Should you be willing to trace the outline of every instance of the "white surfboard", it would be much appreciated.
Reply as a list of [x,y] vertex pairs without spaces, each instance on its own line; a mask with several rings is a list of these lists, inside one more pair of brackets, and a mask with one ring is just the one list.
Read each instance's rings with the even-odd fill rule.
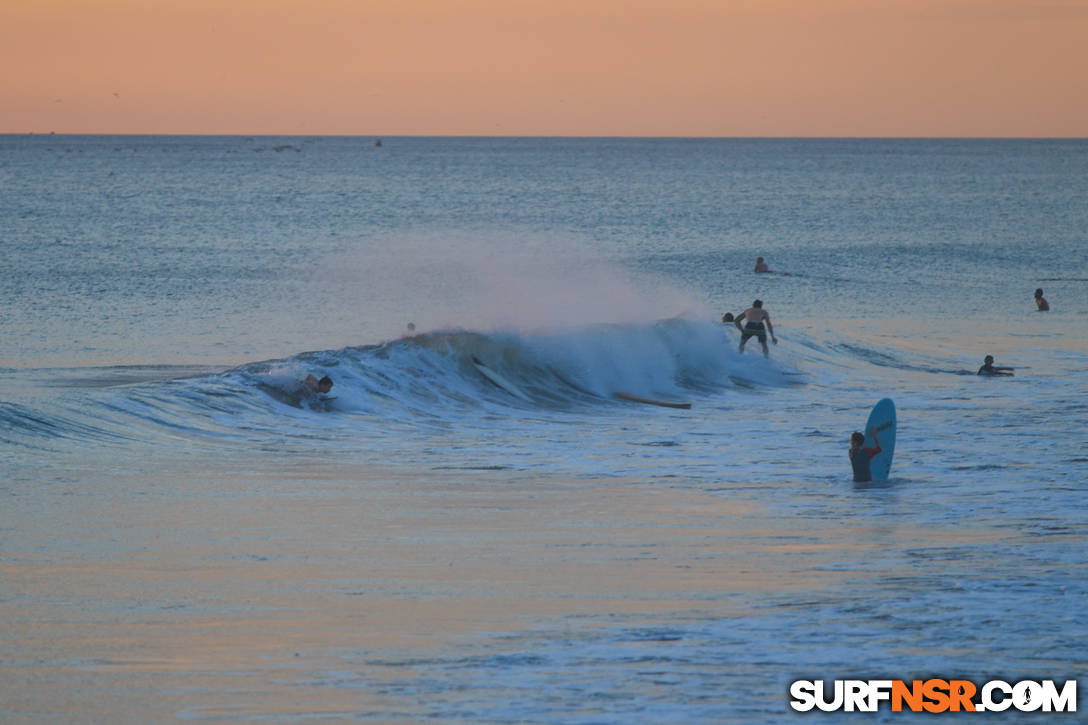
[[472,360],[473,364],[480,373],[491,382],[498,387],[511,394],[527,402],[532,402],[532,399],[509,380],[496,371],[490,368],[473,355]]
[[872,480],[887,480],[892,462],[896,438],[896,410],[893,402],[889,397],[879,401],[873,408],[870,414],[864,430],[865,436],[865,447],[875,447],[876,444],[869,429],[875,428],[881,449],[880,453],[873,457],[870,463],[870,467]]

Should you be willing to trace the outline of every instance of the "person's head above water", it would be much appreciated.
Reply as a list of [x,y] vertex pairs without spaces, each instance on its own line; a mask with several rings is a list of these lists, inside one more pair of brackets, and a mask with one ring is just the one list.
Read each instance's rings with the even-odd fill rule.
[[984,359],[984,363],[988,365],[993,363],[995,358],[991,355],[986,355]]
[[1042,288],[1037,288],[1034,293],[1034,297],[1037,298],[1042,297],[1044,292]]
[[326,375],[321,378],[317,383],[317,388],[318,392],[323,393],[328,393],[333,386],[333,382],[331,378]]
[[860,432],[854,432],[851,436],[851,443],[853,447],[859,447],[863,445],[865,440],[865,436]]
[[755,308],[762,308],[763,304],[762,300],[757,299],[753,302],[752,306]]

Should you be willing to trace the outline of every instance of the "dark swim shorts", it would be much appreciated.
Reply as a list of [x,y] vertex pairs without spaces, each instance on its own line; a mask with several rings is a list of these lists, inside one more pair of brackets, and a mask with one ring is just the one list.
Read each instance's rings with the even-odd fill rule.
[[766,333],[764,325],[762,322],[747,322],[742,332],[742,341],[754,336],[758,337],[759,341],[762,343],[766,341]]

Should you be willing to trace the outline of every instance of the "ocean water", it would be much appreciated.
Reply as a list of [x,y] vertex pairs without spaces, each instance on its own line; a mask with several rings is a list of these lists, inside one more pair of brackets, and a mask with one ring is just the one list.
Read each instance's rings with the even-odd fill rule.
[[[13,722],[300,721],[519,723],[764,723],[843,716],[792,713],[787,689],[794,679],[1079,679],[1088,679],[1088,141],[545,139],[192,137],[0,136],[0,332],[0,719]],[[854,484],[846,454],[849,436],[882,397],[895,399],[900,425],[890,481]],[[762,298],[779,339],[767,359],[719,319]],[[309,373],[335,380],[330,398],[304,395],[298,382]],[[973,374],[988,353],[1016,376],[984,379]],[[630,402],[616,393],[691,404],[683,410]],[[860,718],[919,723],[930,716],[884,712]],[[1048,716],[1009,711],[985,719],[1013,723]],[[473,357],[509,382],[516,395],[480,374]],[[1036,313],[1031,293],[1042,286],[1052,311]],[[776,272],[754,274],[757,254]]]

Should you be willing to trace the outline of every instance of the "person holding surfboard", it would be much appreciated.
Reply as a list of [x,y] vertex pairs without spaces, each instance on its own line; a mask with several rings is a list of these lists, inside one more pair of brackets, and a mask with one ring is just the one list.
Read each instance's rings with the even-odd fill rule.
[[851,437],[851,447],[849,451],[849,456],[853,469],[855,482],[868,482],[872,481],[871,462],[874,457],[882,451],[876,432],[876,428],[871,426],[869,432],[875,444],[875,448],[863,447],[865,442],[865,435],[860,432],[854,432]]
[[[749,338],[754,336],[759,339],[765,357],[770,356],[766,340],[768,331],[773,342],[777,345],[777,340],[774,334],[769,314],[763,308],[763,302],[757,298],[753,303],[752,307],[746,310],[733,321],[742,334],[738,352],[742,353]],[[746,321],[744,326],[740,325],[742,320]]]

